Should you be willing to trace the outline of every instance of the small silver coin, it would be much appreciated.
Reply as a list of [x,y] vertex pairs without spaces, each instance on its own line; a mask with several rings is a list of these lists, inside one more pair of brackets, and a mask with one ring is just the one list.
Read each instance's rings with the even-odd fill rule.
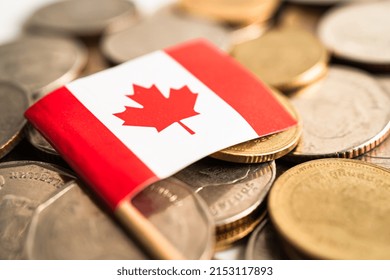
[[369,65],[383,66],[387,67],[390,66],[390,50],[389,46],[390,42],[390,1],[359,1],[362,3],[357,3],[336,7],[328,12],[321,20],[318,26],[318,35],[320,39],[329,50],[336,56],[357,63]]
[[283,250],[283,246],[277,234],[277,233],[268,219],[261,222],[251,235],[246,248],[245,257],[248,260],[283,260],[287,258]]
[[206,38],[222,49],[227,49],[229,45],[229,32],[226,28],[216,23],[197,18],[183,13],[174,6],[171,5],[163,8],[150,17],[123,31],[104,36],[102,44],[102,49],[105,56],[111,61],[118,64],[139,56],[177,44],[191,39],[200,38]]
[[367,73],[350,67],[331,66],[327,76],[324,80],[297,94],[290,99],[302,117],[303,133],[300,142],[294,151],[287,156],[291,159],[301,161],[315,158],[332,157],[354,158],[372,149],[384,140],[390,129],[390,99],[388,95],[380,86],[376,80]]
[[15,162],[9,162],[0,164],[0,259],[20,259],[22,256],[26,234],[35,209],[52,195],[60,190],[66,182],[68,182],[75,177],[53,165],[40,162],[26,161],[17,161]]
[[26,121],[23,115],[25,111],[29,106],[30,100],[26,91],[17,85],[9,82],[0,81],[0,158],[4,157],[7,154],[15,147],[22,137],[22,130],[26,122]]
[[77,77],[85,65],[87,57],[85,47],[75,41],[69,39],[61,38],[37,36],[27,36],[0,46],[0,75],[3,79],[12,80],[19,83],[27,89],[33,99],[36,99]]
[[173,176],[186,183],[205,200],[218,227],[224,227],[229,224],[233,224],[248,216],[256,210],[262,205],[271,186],[275,178],[276,170],[274,161],[268,163],[247,165],[223,162],[209,158],[205,158],[195,163]]
[[[35,211],[34,216],[28,235],[26,246],[26,256],[30,259],[146,259],[150,257],[144,253],[135,239],[125,233],[120,226],[113,221],[110,217],[94,204],[90,197],[84,193],[77,182],[73,182],[44,203]],[[167,238],[185,256],[190,259],[211,258],[214,244],[213,236],[214,232],[214,225],[205,205],[181,182],[170,178],[149,186],[135,197],[132,202]]]
[[36,11],[27,21],[26,26],[28,30],[39,31],[44,31],[73,36],[98,36],[111,27],[119,22],[130,19],[135,19],[137,14],[133,3],[125,0],[73,0],[69,1],[60,1],[52,3]]

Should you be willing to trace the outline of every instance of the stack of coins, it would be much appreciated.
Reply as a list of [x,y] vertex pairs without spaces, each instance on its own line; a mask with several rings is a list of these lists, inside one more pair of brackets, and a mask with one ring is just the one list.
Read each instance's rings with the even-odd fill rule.
[[147,187],[131,201],[141,212],[188,259],[389,259],[390,237],[388,200],[390,192],[390,77],[389,28],[390,0],[363,1],[311,0],[248,0],[181,0],[163,7],[149,15],[142,15],[133,3],[126,0],[71,0],[52,3],[34,12],[25,22],[25,33],[17,39],[0,46],[0,107],[0,259],[147,259],[151,258],[132,235],[124,230],[94,195],[90,193],[50,144],[24,120],[23,115],[28,106],[54,89],[76,78],[91,74],[150,52],[197,37],[206,38],[237,60],[268,86],[276,98],[297,121],[297,125],[285,131],[269,135],[227,148],[195,163],[167,179]]

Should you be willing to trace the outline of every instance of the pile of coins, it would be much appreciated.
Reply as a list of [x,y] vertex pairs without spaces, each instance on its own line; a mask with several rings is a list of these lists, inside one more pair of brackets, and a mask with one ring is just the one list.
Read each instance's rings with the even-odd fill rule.
[[24,32],[18,39],[0,46],[0,169],[0,259],[147,259],[151,257],[130,233],[123,229],[105,207],[77,177],[56,151],[23,117],[24,111],[32,104],[53,90],[77,78],[91,74],[150,52],[198,37],[206,38],[238,61],[268,86],[275,97],[297,121],[297,125],[284,131],[239,144],[217,152],[193,164],[169,178],[148,186],[131,200],[136,207],[187,259],[390,259],[390,94],[390,1],[294,0],[181,0],[161,8],[149,16],[141,14],[132,2],[125,0],[70,0],[55,2],[36,11],[25,21]]

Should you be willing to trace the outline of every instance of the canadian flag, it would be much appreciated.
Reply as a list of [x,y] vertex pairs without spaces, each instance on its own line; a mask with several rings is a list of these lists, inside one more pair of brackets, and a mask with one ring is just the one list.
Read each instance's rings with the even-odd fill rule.
[[51,143],[77,173],[114,209],[120,201],[147,185],[173,174],[190,164],[212,153],[232,145],[262,136],[284,130],[297,123],[273,97],[265,86],[234,60],[205,41],[196,40],[161,51],[157,51],[90,76],[79,79],[47,95],[27,110],[25,116]]

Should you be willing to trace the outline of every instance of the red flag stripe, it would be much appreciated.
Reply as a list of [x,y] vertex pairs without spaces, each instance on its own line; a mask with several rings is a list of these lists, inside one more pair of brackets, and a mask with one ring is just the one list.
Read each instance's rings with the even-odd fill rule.
[[[256,77],[228,55],[221,52],[207,42],[202,40],[196,40],[185,44],[165,49],[164,51],[202,82],[232,107],[248,122],[258,135],[268,134],[278,128],[283,127],[289,127],[295,125],[296,121],[291,116],[274,98],[271,94],[267,92],[268,90]],[[256,114],[252,113],[261,110],[259,114],[261,118]],[[275,112],[279,113],[275,117]],[[271,123],[276,126],[270,126]]]
[[[52,145],[64,158],[77,174],[106,201],[111,208],[115,209],[118,203],[127,196],[160,179],[87,109],[69,91],[66,87],[62,87],[46,96],[44,102],[38,102],[34,105],[32,110],[28,110],[25,115],[46,138],[51,140]],[[111,146],[113,150],[107,150]]]

